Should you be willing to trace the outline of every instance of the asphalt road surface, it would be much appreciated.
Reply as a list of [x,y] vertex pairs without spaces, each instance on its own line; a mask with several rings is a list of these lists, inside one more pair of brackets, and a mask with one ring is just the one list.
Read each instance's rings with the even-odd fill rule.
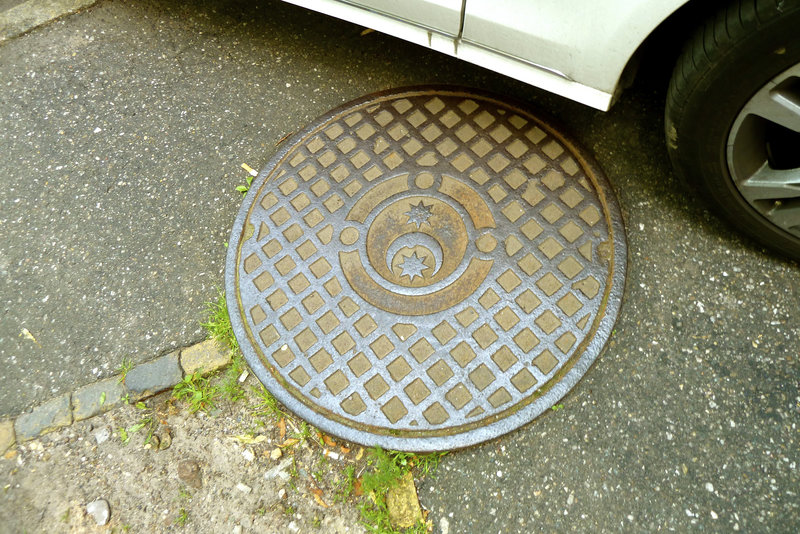
[[234,188],[245,180],[241,162],[257,169],[266,163],[282,139],[327,110],[366,93],[409,84],[454,83],[494,91],[552,115],[597,158],[617,192],[628,231],[629,261],[626,292],[617,327],[607,348],[562,405],[531,424],[491,443],[446,456],[438,476],[421,487],[420,496],[440,532],[630,531],[792,531],[800,521],[798,442],[800,359],[800,271],[797,265],[767,254],[711,216],[670,171],[662,136],[663,78],[642,78],[609,113],[602,113],[390,37],[277,2],[212,1],[187,3],[170,0],[134,2],[108,1],[0,45],[0,416],[15,415],[37,403],[114,373],[126,357],[137,363],[200,339],[203,307],[221,285],[227,237],[242,198]]

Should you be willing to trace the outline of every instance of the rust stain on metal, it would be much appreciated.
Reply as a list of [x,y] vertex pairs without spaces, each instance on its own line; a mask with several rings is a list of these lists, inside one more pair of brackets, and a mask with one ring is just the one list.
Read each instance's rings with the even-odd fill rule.
[[285,146],[260,175],[234,226],[225,281],[236,335],[254,372],[279,400],[326,432],[366,444],[420,451],[462,447],[496,437],[526,423],[557,402],[589,368],[609,336],[620,305],[625,266],[625,241],[618,209],[602,174],[592,160],[546,121],[490,96],[449,88],[409,88],[370,96],[333,111],[301,132],[291,146]]

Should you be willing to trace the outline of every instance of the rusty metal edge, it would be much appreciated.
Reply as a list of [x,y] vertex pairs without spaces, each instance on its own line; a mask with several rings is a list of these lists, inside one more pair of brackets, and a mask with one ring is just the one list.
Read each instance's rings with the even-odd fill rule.
[[[368,94],[343,104],[322,114],[285,140],[282,146],[272,157],[253,182],[234,221],[225,264],[225,281],[226,301],[233,330],[240,339],[240,347],[253,372],[279,402],[296,415],[323,431],[366,446],[378,446],[388,449],[420,453],[461,449],[494,439],[532,422],[574,388],[603,350],[609,339],[621,308],[627,269],[627,243],[622,216],[614,190],[594,157],[571,139],[551,116],[538,110],[528,111],[532,106],[486,91],[462,86],[441,84],[398,87]],[[246,219],[259,191],[279,163],[295,146],[300,140],[331,118],[375,99],[397,94],[421,91],[439,91],[471,94],[518,110],[542,123],[551,135],[559,139],[593,175],[599,187],[598,196],[605,197],[605,205],[608,210],[607,222],[613,236],[613,268],[604,310],[594,335],[573,365],[553,387],[517,412],[503,419],[461,434],[433,437],[403,437],[371,433],[327,419],[292,396],[275,377],[266,371],[251,343],[241,343],[248,337],[241,317],[242,311],[237,290],[238,253]]]

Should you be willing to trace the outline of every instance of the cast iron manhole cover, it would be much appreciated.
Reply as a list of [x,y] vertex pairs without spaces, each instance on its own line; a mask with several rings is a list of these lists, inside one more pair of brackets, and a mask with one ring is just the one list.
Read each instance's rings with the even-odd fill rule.
[[527,423],[559,400],[589,368],[609,336],[620,305],[626,258],[623,226],[612,192],[593,161],[547,122],[489,96],[448,88],[410,88],[372,95],[346,105],[317,120],[279,152],[255,180],[234,225],[227,262],[226,285],[231,321],[248,363],[270,392],[290,409],[322,430],[360,443],[402,450],[425,451],[463,447],[493,438]]

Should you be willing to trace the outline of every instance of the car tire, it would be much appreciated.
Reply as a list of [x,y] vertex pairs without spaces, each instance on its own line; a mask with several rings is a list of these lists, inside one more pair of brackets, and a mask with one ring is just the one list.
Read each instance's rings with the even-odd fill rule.
[[720,10],[696,31],[686,44],[674,69],[667,97],[665,123],[668,151],[676,171],[721,215],[736,227],[769,248],[795,259],[800,259],[800,0],[736,0]]

